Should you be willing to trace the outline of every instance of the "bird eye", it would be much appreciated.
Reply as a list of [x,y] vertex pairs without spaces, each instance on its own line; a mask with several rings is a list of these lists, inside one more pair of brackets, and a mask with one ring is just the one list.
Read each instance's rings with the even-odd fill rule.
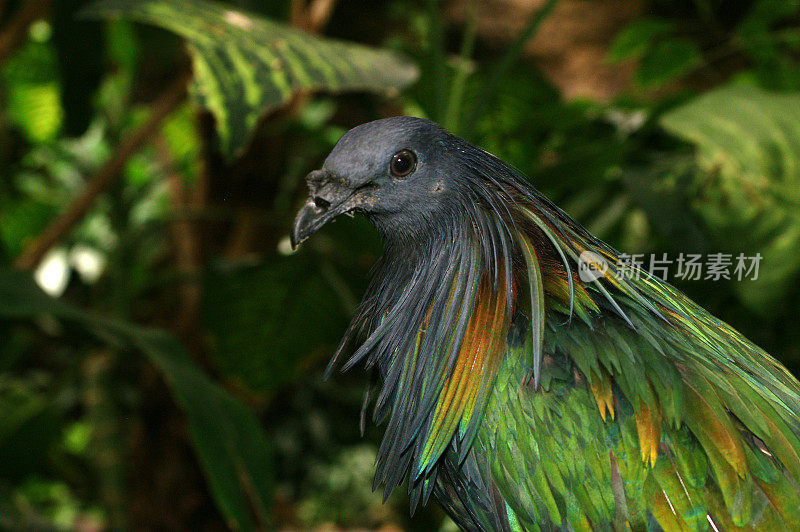
[[410,150],[404,149],[393,155],[390,164],[390,170],[393,175],[399,177],[403,177],[408,175],[414,171],[416,166],[417,160],[416,155]]

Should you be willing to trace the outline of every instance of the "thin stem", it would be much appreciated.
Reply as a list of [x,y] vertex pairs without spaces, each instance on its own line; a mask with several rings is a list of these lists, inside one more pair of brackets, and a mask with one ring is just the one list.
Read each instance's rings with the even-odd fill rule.
[[459,55],[460,61],[452,83],[447,110],[444,121],[444,127],[452,131],[457,131],[459,123],[459,116],[467,79],[469,74],[467,63],[472,56],[477,34],[477,2],[473,0],[469,2],[468,17],[466,23],[461,47]]
[[428,0],[427,4],[428,8],[428,18],[430,26],[428,43],[429,47],[428,63],[428,69],[432,80],[434,92],[434,103],[432,111],[435,111],[436,115],[434,118],[441,119],[442,111],[445,111],[446,85],[445,74],[447,69],[445,54],[444,33],[441,13],[439,11],[439,0]]
[[[175,318],[176,329],[185,338],[197,323],[201,294],[201,286],[197,278],[200,270],[199,261],[199,250],[197,233],[193,220],[187,217],[174,219],[170,225],[172,236],[176,269],[183,282],[178,288],[181,303]],[[155,147],[167,181],[174,210],[178,211],[191,205],[190,193],[186,189],[184,182],[184,177],[177,172],[172,155],[162,135],[158,134],[155,138]]]
[[126,463],[121,450],[125,432],[114,395],[116,387],[113,376],[118,357],[112,350],[102,350],[88,355],[83,363],[84,385],[82,401],[86,412],[86,416],[93,428],[91,442],[91,457],[98,481],[98,494],[107,512],[107,525],[113,529],[124,529],[126,524],[126,508],[125,477],[127,472]]
[[559,0],[548,0],[543,6],[531,15],[525,27],[517,36],[515,40],[500,60],[492,69],[489,78],[477,100],[478,104],[474,107],[465,126],[470,132],[477,121],[489,106],[486,104],[494,99],[501,84],[514,64],[521,56],[527,43],[536,33],[541,24],[553,10]]

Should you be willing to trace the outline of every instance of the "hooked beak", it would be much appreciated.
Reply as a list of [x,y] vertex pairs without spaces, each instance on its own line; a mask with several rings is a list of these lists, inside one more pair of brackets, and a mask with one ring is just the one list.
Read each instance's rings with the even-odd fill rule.
[[347,213],[360,206],[362,202],[359,194],[351,188],[334,179],[330,174],[322,170],[317,170],[310,173],[306,178],[309,186],[310,194],[308,199],[297,215],[290,238],[292,249],[296,249],[298,245],[340,214]]

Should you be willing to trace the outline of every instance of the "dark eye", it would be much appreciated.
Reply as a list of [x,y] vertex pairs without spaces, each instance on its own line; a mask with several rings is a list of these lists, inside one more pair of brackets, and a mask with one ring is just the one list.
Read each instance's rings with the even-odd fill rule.
[[393,155],[390,164],[390,170],[393,175],[399,177],[403,177],[408,175],[414,171],[417,161],[416,155],[411,151],[407,149],[404,149]]

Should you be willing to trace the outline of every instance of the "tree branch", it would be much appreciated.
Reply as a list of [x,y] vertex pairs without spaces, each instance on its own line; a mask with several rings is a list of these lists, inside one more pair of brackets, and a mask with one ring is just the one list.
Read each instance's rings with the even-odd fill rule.
[[[170,225],[174,249],[176,268],[180,278],[179,294],[180,303],[175,320],[175,325],[178,333],[185,338],[188,332],[196,325],[201,296],[200,287],[197,277],[200,270],[197,237],[193,221],[189,217],[179,216]],[[190,195],[185,186],[183,176],[178,173],[168,147],[162,135],[158,133],[153,141],[169,186],[172,204],[176,213],[186,212],[187,208],[192,207]]]
[[32,243],[28,245],[15,262],[15,266],[20,269],[34,269],[52,246],[66,236],[75,225],[82,220],[98,196],[119,176],[127,161],[149,138],[157,129],[161,123],[183,100],[186,94],[186,84],[190,76],[186,74],[177,79],[153,104],[147,121],[126,138],[122,142],[112,156],[94,176],[61,215],[52,221]]
[[306,10],[307,25],[306,30],[313,33],[318,33],[327,23],[338,0],[313,0]]
[[309,33],[318,33],[328,21],[336,4],[337,0],[312,0],[307,3],[302,0],[293,0],[290,5],[290,24]]

